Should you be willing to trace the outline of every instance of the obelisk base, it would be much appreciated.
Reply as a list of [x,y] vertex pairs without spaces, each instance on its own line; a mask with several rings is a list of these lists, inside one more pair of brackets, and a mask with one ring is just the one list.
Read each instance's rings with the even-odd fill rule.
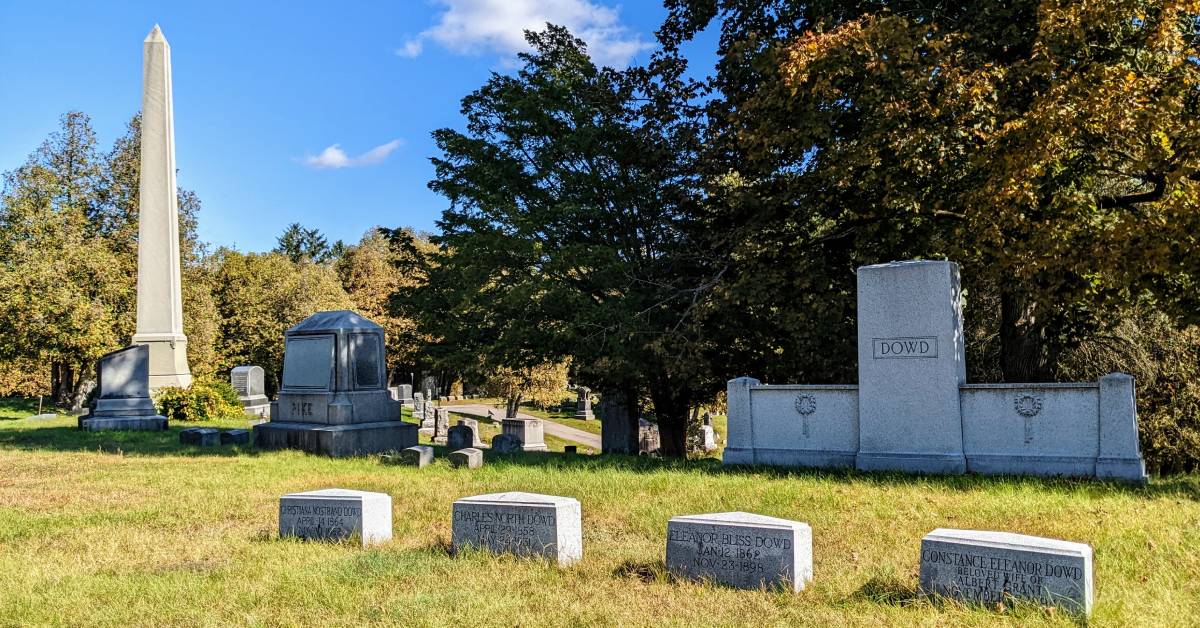
[[187,362],[186,351],[187,342],[184,334],[135,334],[132,340],[133,344],[143,344],[149,347],[149,385],[151,392],[167,387],[188,387],[193,382]]

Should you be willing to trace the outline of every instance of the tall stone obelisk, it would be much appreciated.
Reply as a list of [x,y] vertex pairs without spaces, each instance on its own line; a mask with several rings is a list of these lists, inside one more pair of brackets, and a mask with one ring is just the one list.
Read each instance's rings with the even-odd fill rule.
[[152,390],[168,386],[189,386],[192,380],[187,360],[182,310],[178,212],[175,161],[170,46],[156,24],[144,42],[140,169],[140,202],[137,293],[137,324],[133,343],[149,345],[149,383]]

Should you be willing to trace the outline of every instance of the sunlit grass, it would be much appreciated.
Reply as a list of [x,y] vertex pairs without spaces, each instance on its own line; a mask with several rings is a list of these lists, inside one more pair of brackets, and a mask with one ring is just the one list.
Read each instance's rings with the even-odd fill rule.
[[[999,625],[1073,625],[1073,617],[1032,607],[992,610],[922,600],[916,593],[919,539],[937,526],[1004,530],[1091,543],[1095,549],[1096,598],[1093,626],[1195,625],[1200,617],[1200,475],[1155,479],[1146,489],[1079,481],[964,477],[939,478],[727,468],[714,459],[674,462],[643,458],[552,454],[488,455],[484,468],[450,469],[440,447],[436,464],[424,469],[383,465],[374,457],[336,460],[289,451],[258,452],[236,447],[179,447],[177,425],[168,433],[85,433],[72,429],[74,418],[0,421],[0,624],[105,625],[735,625],[888,626]],[[673,515],[741,510],[806,521],[813,529],[815,581],[800,594],[744,590],[675,581],[663,569],[666,522]],[[563,570],[545,562],[477,553],[449,556],[451,502],[460,497],[508,489],[573,496],[583,503],[584,560]],[[348,544],[300,542],[276,539],[278,497],[284,493],[336,486],[389,493],[394,499],[394,540],[367,551]]]

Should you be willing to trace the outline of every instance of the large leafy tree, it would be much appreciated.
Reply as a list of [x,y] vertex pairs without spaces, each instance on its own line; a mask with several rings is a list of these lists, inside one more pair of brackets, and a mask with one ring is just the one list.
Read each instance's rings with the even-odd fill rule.
[[650,396],[668,455],[683,455],[689,408],[709,398],[721,385],[702,355],[712,348],[711,339],[699,332],[694,314],[709,294],[704,288],[720,266],[696,240],[699,180],[691,164],[700,147],[702,126],[689,112],[694,87],[682,79],[683,61],[674,57],[660,57],[646,69],[616,70],[594,66],[582,42],[560,27],[527,35],[534,51],[522,56],[523,67],[512,76],[494,75],[482,88],[462,99],[466,130],[441,129],[433,134],[443,155],[434,160],[437,176],[430,186],[450,200],[434,241],[442,247],[427,268],[428,284],[414,291],[409,305],[437,340],[428,348],[441,362],[459,369],[527,369],[572,356],[576,379],[602,389],[627,391],[629,400],[644,392]]
[[[421,358],[418,354],[419,334],[415,321],[410,317],[395,313],[389,305],[393,294],[402,288],[417,287],[420,275],[405,271],[411,267],[412,252],[396,243],[403,237],[418,251],[430,252],[433,246],[408,229],[394,231],[373,229],[365,234],[358,244],[346,247],[337,259],[336,266],[342,284],[356,311],[385,328],[387,345],[386,350],[390,381],[394,383],[409,383],[408,373],[416,372]],[[400,233],[395,237],[388,237],[394,233]]]
[[[850,311],[853,266],[902,257],[947,257],[963,262],[969,297],[994,293],[999,323],[1000,367],[1006,380],[1042,380],[1056,378],[1063,353],[1119,318],[1114,312],[1147,301],[1185,321],[1198,320],[1196,235],[1200,222],[1200,125],[1200,74],[1196,2],[1101,1],[1097,2],[908,2],[673,0],[662,39],[672,46],[719,17],[723,33],[713,113],[715,137],[708,167],[741,266],[727,292],[769,328],[777,324],[787,289],[806,287],[839,310]],[[816,332],[797,320],[802,337]]]
[[263,367],[269,388],[276,389],[282,373],[284,334],[287,329],[315,312],[351,308],[353,304],[343,289],[335,269],[322,264],[296,263],[280,253],[248,254],[219,248],[206,262],[210,276],[214,306],[220,321],[216,347],[223,369],[244,365],[257,365]]

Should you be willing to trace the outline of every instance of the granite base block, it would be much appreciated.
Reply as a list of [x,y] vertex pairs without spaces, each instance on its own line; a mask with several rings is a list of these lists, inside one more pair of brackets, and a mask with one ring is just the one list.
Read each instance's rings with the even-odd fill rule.
[[168,429],[168,420],[162,416],[135,416],[133,417],[80,417],[79,422],[80,429],[91,432],[108,430],[131,431],[162,431]]
[[189,428],[182,430],[179,434],[179,441],[182,445],[205,446],[217,446],[220,442],[220,431],[213,428]]
[[220,444],[225,445],[229,444],[248,445],[250,442],[250,434],[249,430],[241,429],[223,430],[220,435]]
[[336,425],[305,423],[279,422],[272,421],[253,427],[254,441],[257,447],[264,449],[295,449],[317,454],[338,457],[375,454],[402,450],[417,445],[417,429],[415,425],[397,421]]
[[857,455],[856,466],[861,471],[898,471],[908,473],[917,473],[947,475],[952,474],[964,474],[967,468],[965,456],[953,454],[899,453],[892,452],[884,453],[860,451]]

